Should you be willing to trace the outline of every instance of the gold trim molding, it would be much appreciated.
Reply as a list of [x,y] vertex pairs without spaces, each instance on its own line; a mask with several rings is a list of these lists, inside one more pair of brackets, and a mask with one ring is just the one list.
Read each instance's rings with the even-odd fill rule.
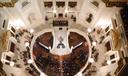
[[9,2],[4,2],[0,1],[0,8],[5,7],[14,7],[15,3],[19,0],[10,0],[10,2],[8,1]]

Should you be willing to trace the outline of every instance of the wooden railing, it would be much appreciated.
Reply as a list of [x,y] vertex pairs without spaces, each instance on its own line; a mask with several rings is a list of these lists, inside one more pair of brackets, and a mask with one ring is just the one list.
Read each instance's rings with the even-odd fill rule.
[[0,62],[0,76],[7,76],[4,70],[2,69],[3,65],[1,61]]
[[114,74],[117,76],[121,70],[124,66],[126,64],[123,63],[123,59],[120,59],[118,62],[118,66]]
[[126,6],[128,1],[128,0],[102,0],[106,5],[107,7],[118,6],[116,7]]

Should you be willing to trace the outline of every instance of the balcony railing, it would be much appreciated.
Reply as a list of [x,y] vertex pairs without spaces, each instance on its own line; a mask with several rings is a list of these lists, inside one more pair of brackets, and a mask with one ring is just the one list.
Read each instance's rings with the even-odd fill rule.
[[117,6],[118,7],[127,6],[128,0],[102,0],[106,5],[108,7]]

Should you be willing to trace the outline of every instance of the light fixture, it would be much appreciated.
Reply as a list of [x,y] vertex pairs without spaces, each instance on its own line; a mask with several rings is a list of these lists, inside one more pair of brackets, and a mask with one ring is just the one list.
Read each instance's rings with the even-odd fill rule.
[[81,72],[78,72],[78,76],[83,76]]
[[91,28],[88,28],[87,31],[89,33],[92,31]]
[[40,76],[47,76],[43,73],[41,73]]
[[93,46],[96,46],[97,43],[94,41],[92,43]]
[[30,29],[30,33],[33,33],[34,31],[34,29]]
[[100,28],[104,29],[108,26],[110,26],[111,22],[110,20],[106,19],[99,19],[99,20],[96,25],[99,27],[102,27]]
[[20,26],[16,26],[16,30],[20,29]]
[[28,47],[29,46],[29,42],[25,42],[25,46]]
[[95,61],[93,60],[95,59],[91,58],[90,57],[89,62],[93,63]]
[[18,19],[14,21],[14,24],[17,28],[17,26],[20,27],[24,27],[25,25],[21,19]]
[[13,67],[15,63],[11,61],[10,63],[10,67],[11,65]]
[[51,46],[47,47],[51,50]]
[[68,13],[70,11],[66,10],[65,9],[65,13]]
[[26,61],[30,64],[34,62],[33,61],[32,59],[28,59],[28,61]]
[[55,10],[53,10],[53,13],[57,13],[57,11]]
[[111,63],[111,61],[109,60],[107,60],[107,64],[110,65]]

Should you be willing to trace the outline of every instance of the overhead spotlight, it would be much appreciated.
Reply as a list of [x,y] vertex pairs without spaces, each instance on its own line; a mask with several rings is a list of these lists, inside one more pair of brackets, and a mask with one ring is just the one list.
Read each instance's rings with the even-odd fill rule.
[[14,21],[14,26],[23,27],[25,26],[24,22],[20,19],[18,19]]
[[34,29],[30,29],[30,33],[33,33],[34,31]]
[[111,61],[109,60],[107,60],[107,64],[110,65],[111,63]]
[[30,59],[27,61],[29,64],[33,63],[33,61],[34,60]]
[[25,42],[25,46],[28,47],[29,46],[29,42]]
[[79,71],[78,76],[82,76],[84,75],[80,72]]
[[15,63],[11,61],[10,63],[10,67],[11,65],[13,67]]
[[66,10],[65,9],[65,13],[68,13],[70,11]]
[[53,10],[53,13],[57,13],[57,11],[55,10]]
[[41,73],[40,76],[47,76],[43,73]]
[[102,19],[99,19],[99,20],[96,25],[99,27],[102,27],[100,28],[104,29],[111,24],[111,20],[110,20],[106,18]]
[[94,41],[92,43],[93,46],[96,46],[97,43]]
[[91,28],[89,28],[86,30],[90,33],[92,31]]
[[51,46],[47,47],[51,50]]
[[20,27],[18,26],[16,26],[16,30],[20,29]]
[[93,63],[95,61],[93,60],[95,59],[91,58],[90,57],[89,62]]

